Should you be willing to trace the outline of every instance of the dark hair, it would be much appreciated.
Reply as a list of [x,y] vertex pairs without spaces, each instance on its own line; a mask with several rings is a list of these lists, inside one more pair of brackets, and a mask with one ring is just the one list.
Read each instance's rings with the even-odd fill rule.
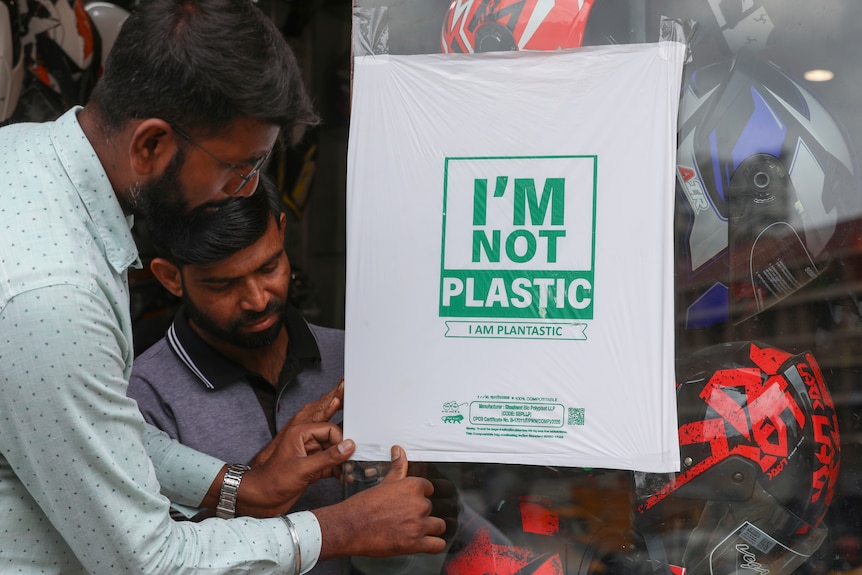
[[304,87],[298,63],[285,38],[271,20],[249,0],[146,0],[134,10],[122,27],[106,61],[105,70],[90,98],[100,115],[105,131],[118,131],[129,119],[158,117],[190,129],[215,132],[229,122],[241,118],[250,118],[288,130],[300,125],[315,125],[318,120]]
[[252,245],[264,236],[272,219],[279,225],[281,216],[285,207],[278,187],[266,176],[262,174],[257,191],[248,197],[238,197],[232,198],[219,205],[218,209],[206,208],[192,211],[186,219],[186,224],[170,246],[154,246],[157,252],[178,267],[191,264],[208,264],[222,261],[235,253]]

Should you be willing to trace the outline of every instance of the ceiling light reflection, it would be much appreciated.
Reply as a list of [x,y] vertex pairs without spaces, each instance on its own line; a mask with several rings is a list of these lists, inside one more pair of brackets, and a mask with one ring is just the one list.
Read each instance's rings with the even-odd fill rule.
[[833,71],[822,69],[813,69],[805,72],[804,77],[807,80],[813,82],[823,82],[828,81],[833,79],[834,75]]

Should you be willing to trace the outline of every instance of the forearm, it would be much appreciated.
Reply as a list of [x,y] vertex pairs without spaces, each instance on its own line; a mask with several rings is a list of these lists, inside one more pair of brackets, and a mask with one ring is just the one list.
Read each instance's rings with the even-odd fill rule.
[[182,444],[171,438],[167,434],[151,425],[146,425],[144,433],[144,444],[155,469],[162,494],[175,503],[193,508],[204,507],[213,498],[209,495],[214,491],[216,502],[225,467],[223,461],[197,451]]
[[[286,526],[279,520],[206,521],[198,524],[171,521],[168,511],[170,501],[161,494],[158,476],[145,446],[146,427],[133,401],[125,397],[125,362],[118,348],[114,326],[104,319],[111,313],[85,290],[66,287],[29,294],[0,311],[0,332],[9,333],[20,330],[29,336],[17,342],[10,338],[0,341],[0,414],[7,423],[0,434],[0,490],[5,513],[0,514],[0,532],[20,530],[20,525],[29,525],[27,538],[39,546],[7,541],[11,556],[22,556],[36,548],[46,557],[80,562],[82,569],[92,573],[196,573],[200,565],[211,565],[213,574],[235,572],[238,566],[253,566],[249,573],[280,573],[296,556]],[[62,317],[54,310],[34,303],[39,297],[52,301],[67,301],[75,313]],[[178,460],[166,455],[163,459],[167,467],[198,464],[198,460]],[[82,333],[87,333],[88,345],[78,342]],[[317,560],[312,547],[308,552],[311,562]]]

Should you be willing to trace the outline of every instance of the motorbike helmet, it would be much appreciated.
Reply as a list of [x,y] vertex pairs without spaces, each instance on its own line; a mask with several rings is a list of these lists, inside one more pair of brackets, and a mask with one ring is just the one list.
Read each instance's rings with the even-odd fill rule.
[[499,0],[492,2],[485,0],[453,0],[444,19],[441,40],[442,53],[466,53],[523,50],[552,50],[578,47],[582,45],[587,22],[594,0],[559,0],[555,2],[546,2],[539,0]]
[[27,0],[26,33],[22,40],[28,69],[36,81],[48,88],[57,98],[57,108],[62,111],[74,105],[85,103],[98,77],[101,64],[101,38],[93,26],[82,0]]
[[96,29],[101,40],[101,66],[104,67],[107,56],[123,24],[129,15],[129,11],[122,7],[109,2],[97,1],[87,2],[85,8],[87,13]]
[[735,342],[711,346],[677,362],[677,392],[681,469],[677,474],[636,474],[636,521],[652,560],[686,570],[687,575],[716,575],[755,571],[777,575],[789,574],[818,548],[827,533],[822,521],[832,499],[839,472],[839,430],[834,405],[820,369],[811,353],[792,354],[758,342]]
[[20,13],[17,0],[1,0],[0,5],[0,124],[4,123],[13,113],[16,108],[24,77],[24,61],[21,40],[21,30]]
[[677,165],[677,227],[678,251],[677,290],[681,297],[685,328],[694,329],[726,322],[740,323],[786,297],[820,275],[829,263],[853,242],[855,224],[862,213],[854,155],[838,123],[812,93],[773,64],[744,52],[735,58],[695,70],[684,79],[679,111]]
[[630,517],[629,510],[630,472],[621,470],[568,468],[528,465],[463,463],[447,471],[458,477],[460,486],[481,486],[481,490],[460,499],[458,509],[458,527],[447,550],[440,575],[594,575],[628,571],[629,561],[616,557],[616,550],[629,548]]

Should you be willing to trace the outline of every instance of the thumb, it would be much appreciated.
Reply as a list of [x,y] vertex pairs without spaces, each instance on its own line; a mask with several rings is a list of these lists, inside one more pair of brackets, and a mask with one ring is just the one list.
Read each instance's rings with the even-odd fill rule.
[[355,450],[355,444],[353,440],[347,439],[322,451],[316,452],[293,461],[293,465],[297,466],[307,473],[315,473],[341,464],[348,460]]
[[398,444],[391,447],[391,464],[390,469],[383,480],[385,482],[397,481],[406,477],[408,468],[408,461],[404,451]]
[[341,463],[347,460],[352,455],[355,450],[355,445],[354,441],[350,439],[347,439],[330,448],[326,451],[334,451],[333,457],[336,458],[335,463]]

